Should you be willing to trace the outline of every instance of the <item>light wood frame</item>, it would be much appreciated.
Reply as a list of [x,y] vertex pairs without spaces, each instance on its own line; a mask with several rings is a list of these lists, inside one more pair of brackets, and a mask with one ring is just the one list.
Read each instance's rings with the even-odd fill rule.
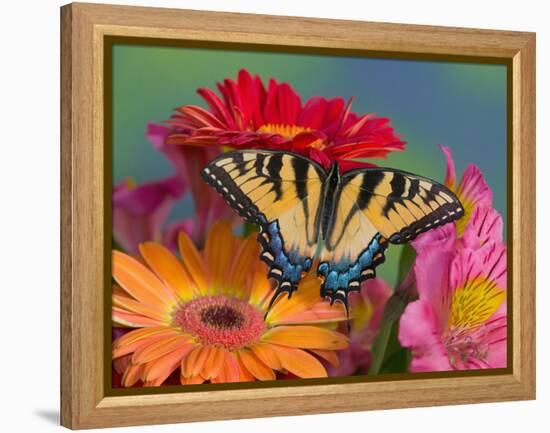
[[[61,247],[61,425],[75,429],[84,428],[348,411],[528,399],[535,399],[535,35],[531,33],[331,20],[88,4],[70,4],[61,8],[61,70],[62,119],[61,124],[61,190],[62,196]],[[104,139],[103,46],[105,36],[132,36],[189,40],[282,45],[292,47],[340,48],[389,52],[491,57],[510,60],[512,65],[512,159],[509,173],[513,199],[511,209],[513,238],[509,238],[513,270],[512,284],[513,346],[511,373],[499,375],[303,386],[109,397],[105,396],[103,381],[104,329],[104,277],[106,266],[103,238],[106,222],[104,204]]]

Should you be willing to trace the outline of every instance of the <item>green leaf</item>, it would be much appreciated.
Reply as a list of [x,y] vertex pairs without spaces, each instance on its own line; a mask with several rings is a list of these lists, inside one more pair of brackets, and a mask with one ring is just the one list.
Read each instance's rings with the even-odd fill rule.
[[416,252],[413,247],[409,244],[404,244],[402,250],[399,262],[398,278],[397,282],[401,283],[407,275],[413,266],[416,256]]
[[400,373],[408,371],[409,357],[409,350],[401,346],[398,339],[398,332],[399,324],[396,320],[392,326],[386,351],[382,365],[379,372],[382,373]]
[[[398,354],[405,351],[399,344],[397,337],[398,321],[410,299],[406,291],[396,291],[388,300],[385,306],[382,318],[379,332],[376,338],[371,351],[372,359],[368,374],[373,375],[385,371],[391,370],[396,372],[407,371],[408,361],[404,364],[408,356]],[[415,250],[407,244],[403,247],[399,262],[399,272],[398,279],[400,285],[412,269],[416,255]]]
[[370,375],[374,375],[378,374],[383,363],[391,332],[391,323],[382,321],[378,334],[372,347],[371,352],[372,357],[371,362],[368,373]]

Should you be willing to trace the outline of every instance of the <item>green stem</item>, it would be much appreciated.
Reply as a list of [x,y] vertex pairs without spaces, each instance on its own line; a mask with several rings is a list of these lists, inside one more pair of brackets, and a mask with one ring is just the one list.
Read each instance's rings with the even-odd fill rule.
[[393,322],[385,321],[381,326],[375,342],[373,345],[371,353],[372,357],[371,364],[368,373],[370,375],[374,375],[378,374],[382,365],[388,344]]

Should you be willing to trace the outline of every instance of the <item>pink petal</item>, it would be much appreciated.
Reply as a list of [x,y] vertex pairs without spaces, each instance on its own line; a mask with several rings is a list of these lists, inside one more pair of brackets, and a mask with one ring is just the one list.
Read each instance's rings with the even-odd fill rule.
[[439,326],[440,319],[429,303],[421,300],[409,303],[400,319],[398,337],[401,345],[412,349],[413,358],[411,361],[409,368],[411,372],[432,371],[444,371],[451,370],[451,366],[448,359],[446,351],[441,341]]
[[449,283],[453,290],[465,286],[466,282],[474,280],[478,278],[486,278],[495,282],[498,288],[505,290],[506,288],[507,269],[506,256],[506,248],[502,243],[491,242],[478,250],[466,249],[460,250],[452,261]]
[[129,187],[127,181],[121,182],[114,187],[112,200],[114,208],[119,208],[134,215],[147,215],[152,212],[168,199],[176,199],[181,197],[184,193],[186,189],[184,184],[179,176],[174,176],[162,180],[150,182],[134,187]]
[[475,206],[491,206],[492,202],[492,192],[487,185],[483,177],[481,170],[474,164],[470,164],[465,170],[457,190],[457,194],[460,199],[471,202]]
[[116,241],[129,253],[136,254],[140,243],[147,241],[160,241],[162,229],[176,199],[180,198],[185,190],[183,183],[179,177],[175,177],[148,183],[132,188],[128,187],[127,183],[123,182],[114,187],[112,200],[113,228],[113,235]]
[[502,218],[498,212],[494,208],[487,206],[475,208],[465,228],[462,238],[463,245],[467,248],[477,249],[489,242],[502,242],[503,238],[503,223]]
[[447,225],[427,232],[417,238],[412,244],[417,253],[414,268],[416,283],[420,299],[424,300],[430,304],[439,318],[439,329],[442,330],[446,323],[449,305],[452,295],[449,291],[449,276],[451,264],[455,255],[455,248],[454,244],[455,234],[455,230],[453,225]]
[[449,147],[444,146],[440,143],[439,145],[440,150],[444,153],[446,160],[446,170],[445,179],[444,183],[449,189],[454,190],[456,185],[456,176],[455,167],[451,152]]

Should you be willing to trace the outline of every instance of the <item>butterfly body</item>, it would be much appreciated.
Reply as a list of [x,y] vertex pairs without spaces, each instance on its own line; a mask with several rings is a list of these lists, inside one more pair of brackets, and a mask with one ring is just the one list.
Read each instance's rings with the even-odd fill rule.
[[296,289],[303,274],[309,271],[318,258],[317,274],[322,277],[321,295],[333,301],[340,301],[347,306],[349,292],[359,290],[362,280],[375,277],[375,268],[384,261],[384,252],[389,242],[399,244],[413,239],[422,232],[462,217],[463,209],[455,195],[445,187],[431,180],[395,169],[379,168],[356,169],[342,174],[335,162],[328,171],[315,162],[301,156],[286,152],[263,150],[242,150],[223,154],[209,163],[202,173],[204,179],[219,192],[234,209],[247,220],[260,226],[259,241],[262,247],[261,259],[269,266],[269,277],[276,279],[277,287],[273,300],[281,293],[285,292],[291,295]]

